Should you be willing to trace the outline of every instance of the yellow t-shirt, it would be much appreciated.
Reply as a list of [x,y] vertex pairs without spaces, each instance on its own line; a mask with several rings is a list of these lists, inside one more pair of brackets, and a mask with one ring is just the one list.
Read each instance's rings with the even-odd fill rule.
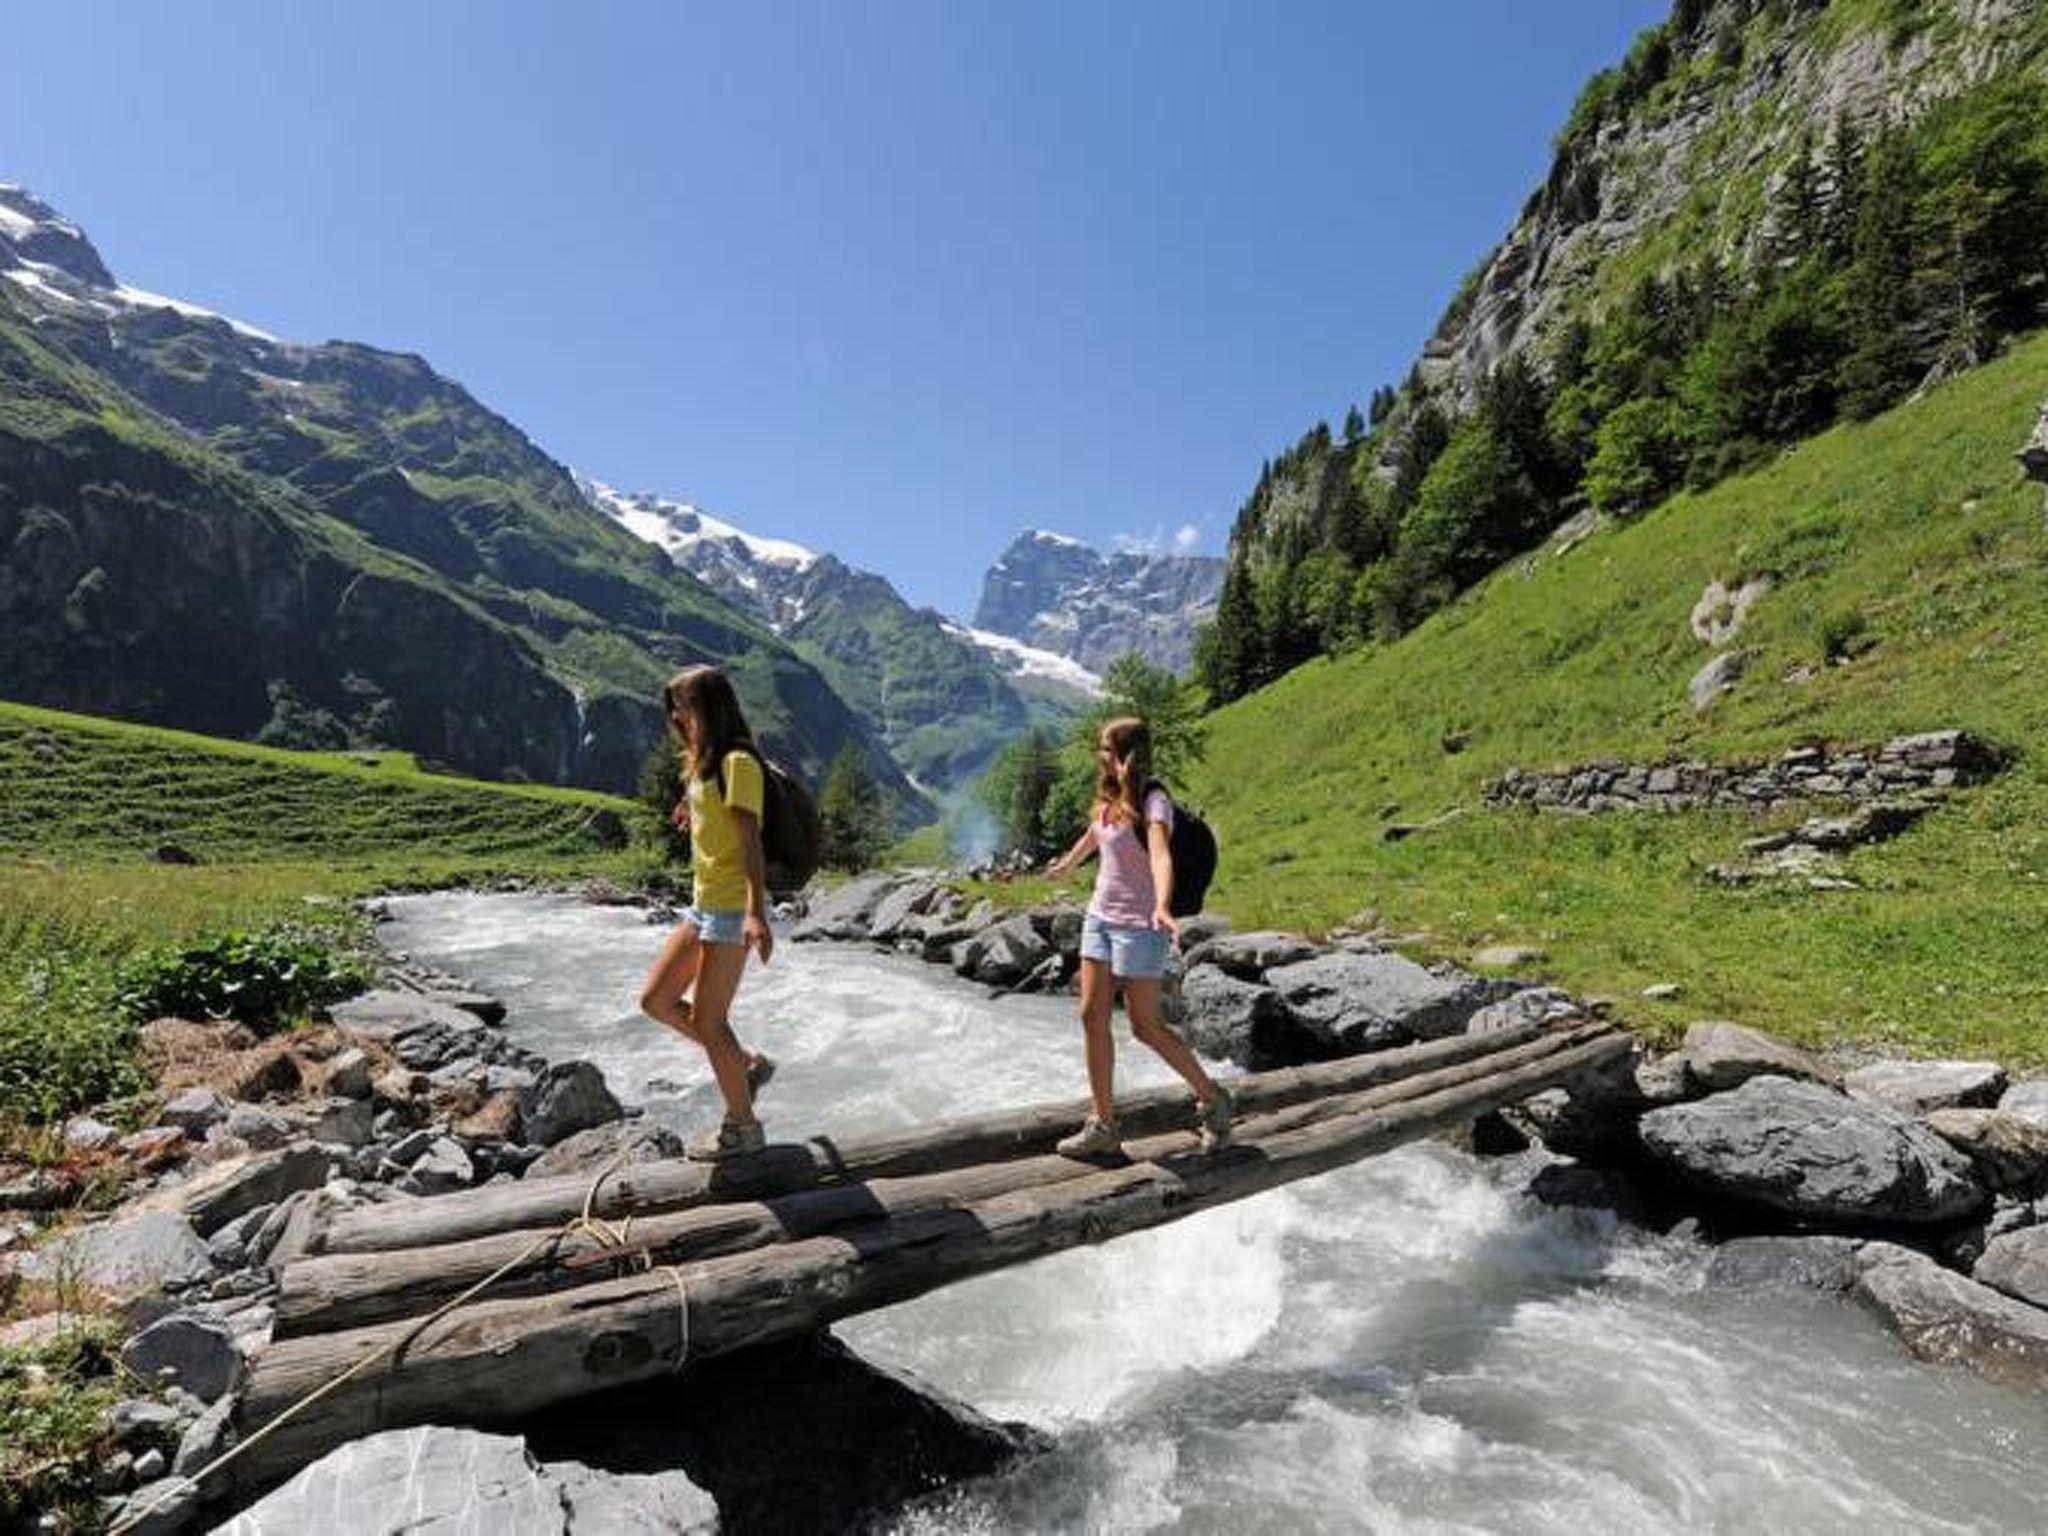
[[734,811],[749,811],[758,821],[764,809],[763,771],[757,758],[745,751],[732,751],[723,759],[725,793],[721,799],[715,779],[691,779],[688,784],[694,882],[694,905],[701,910],[743,910],[748,900],[744,847]]

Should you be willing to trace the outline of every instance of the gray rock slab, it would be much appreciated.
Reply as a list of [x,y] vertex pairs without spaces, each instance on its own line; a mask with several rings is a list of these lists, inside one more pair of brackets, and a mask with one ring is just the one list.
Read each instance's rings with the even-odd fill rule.
[[876,903],[868,924],[868,937],[881,942],[893,941],[902,932],[910,919],[927,914],[939,898],[944,889],[936,880],[916,878],[889,891]]
[[1676,1056],[1691,1079],[1709,1093],[1732,1089],[1753,1077],[1766,1074],[1812,1081],[1827,1081],[1829,1074],[1813,1056],[1759,1031],[1732,1022],[1710,1021],[1691,1025]]
[[1702,666],[1688,683],[1687,694],[1694,712],[1705,712],[1720,695],[1733,689],[1736,682],[1747,670],[1751,657],[1746,651],[1730,651],[1717,656]]
[[954,968],[962,976],[988,985],[1003,986],[1020,982],[1055,952],[1028,915],[1018,915],[977,933],[962,944]]
[[1319,952],[1318,946],[1302,935],[1272,930],[1262,930],[1242,934],[1228,933],[1218,935],[1188,949],[1185,961],[1190,968],[1205,964],[1213,965],[1228,975],[1243,981],[1256,981],[1273,968],[1314,958]]
[[1337,952],[1278,967],[1266,972],[1266,978],[1308,1032],[1338,1052],[1353,1052],[1460,1033],[1478,1010],[1496,998],[1495,985],[1462,973],[1438,974],[1398,954]]
[[1804,1289],[1835,1293],[1847,1292],[1857,1277],[1856,1257],[1863,1245],[1859,1239],[1835,1236],[1760,1236],[1734,1239],[1715,1248],[1706,1275],[1711,1285],[1742,1289]]
[[869,936],[874,915],[882,900],[906,881],[906,877],[892,872],[875,872],[854,878],[814,898],[805,917],[792,929],[791,938],[796,941],[865,939]]
[[122,1215],[63,1234],[17,1261],[20,1271],[26,1278],[54,1282],[69,1278],[120,1300],[162,1289],[173,1289],[211,1281],[215,1272],[207,1248],[185,1217],[168,1211],[148,1211]]
[[233,1389],[242,1365],[232,1330],[219,1320],[195,1312],[180,1311],[155,1322],[127,1341],[121,1352],[121,1361],[145,1380],[158,1383],[168,1371],[170,1379],[202,1401],[211,1403]]
[[1975,1279],[1997,1290],[2036,1307],[2048,1308],[2048,1227],[2035,1225],[2001,1235],[1990,1240],[1972,1272]]
[[601,1071],[588,1061],[571,1061],[551,1064],[521,1099],[522,1140],[535,1145],[550,1146],[580,1131],[622,1119],[623,1109],[606,1084]]
[[1995,1105],[2007,1088],[2006,1072],[1998,1063],[1989,1061],[1923,1060],[1900,1060],[1875,1063],[1848,1073],[1842,1084],[1852,1094],[1891,1105],[1914,1115],[1941,1109]]
[[616,1163],[620,1166],[677,1158],[683,1156],[683,1140],[668,1129],[643,1119],[617,1122],[580,1131],[551,1147],[527,1168],[526,1177],[541,1178],[562,1174],[595,1173]]
[[224,1124],[227,1132],[257,1151],[273,1150],[286,1145],[297,1128],[289,1117],[279,1111],[263,1105],[238,1102],[231,1106]]
[[174,1095],[164,1105],[158,1117],[161,1124],[178,1126],[196,1139],[202,1139],[206,1131],[227,1115],[227,1105],[218,1094],[207,1088],[195,1087]]
[[1523,988],[1498,1001],[1489,1003],[1472,1014],[1466,1025],[1466,1033],[1479,1034],[1495,1033],[1531,1024],[1547,1024],[1576,1016],[1584,1011],[1576,999],[1561,989],[1547,986]]
[[199,1509],[199,1487],[187,1479],[174,1476],[160,1479],[137,1489],[122,1506],[116,1520],[126,1536],[173,1536],[190,1528]]
[[430,1426],[385,1432],[339,1447],[219,1529],[218,1536],[300,1536],[312,1531],[413,1532],[438,1536],[488,1532],[493,1536],[559,1536],[563,1533],[706,1531],[716,1528],[716,1505],[679,1472],[623,1478],[574,1463],[560,1469],[537,1462],[520,1437]]
[[1927,1126],[1971,1159],[1988,1185],[1995,1191],[2031,1193],[2048,1186],[2048,1127],[2024,1116],[1998,1109],[1962,1108],[1931,1111],[1922,1118]]
[[1999,1098],[1997,1108],[2027,1118],[2048,1128],[2048,1079],[2029,1079],[2012,1084]]
[[1180,1030],[1196,1050],[1215,1059],[1226,1059],[1254,1071],[1315,1059],[1320,1052],[1317,1040],[1300,1029],[1292,1012],[1274,988],[1236,978],[1213,965],[1192,966],[1182,977]]
[[2019,1302],[1979,1281],[1948,1270],[1919,1252],[1888,1243],[1869,1243],[1858,1256],[1858,1276],[1851,1294],[1885,1321],[1916,1357],[1934,1362],[1964,1366],[1984,1376],[2035,1392],[2048,1389],[2048,1311]]
[[1851,1098],[1822,1085],[1764,1075],[1700,1101],[1651,1110],[1638,1121],[1638,1136],[1653,1155],[1699,1187],[1805,1218],[1842,1223],[1938,1223],[1967,1216],[1987,1203],[1988,1194],[1969,1160],[1916,1121],[1884,1105]]
[[273,1204],[300,1190],[316,1189],[325,1183],[332,1165],[328,1154],[316,1145],[299,1145],[254,1154],[208,1168],[184,1183],[153,1194],[137,1204],[137,1209],[165,1208],[184,1215],[201,1236],[208,1236],[260,1207]]
[[475,1179],[475,1165],[463,1148],[451,1138],[441,1137],[432,1142],[412,1163],[400,1187],[415,1195],[434,1195],[468,1187]]

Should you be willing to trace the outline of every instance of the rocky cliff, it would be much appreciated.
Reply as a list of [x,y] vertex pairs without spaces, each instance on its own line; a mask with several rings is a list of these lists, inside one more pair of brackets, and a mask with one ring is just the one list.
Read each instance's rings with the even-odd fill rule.
[[1190,664],[1194,630],[1214,609],[1224,564],[1214,557],[1157,555],[1123,551],[1106,555],[1077,540],[1043,530],[1019,535],[986,574],[974,624],[981,629],[1010,636],[1075,661],[1098,673],[1130,651],[1182,673]]

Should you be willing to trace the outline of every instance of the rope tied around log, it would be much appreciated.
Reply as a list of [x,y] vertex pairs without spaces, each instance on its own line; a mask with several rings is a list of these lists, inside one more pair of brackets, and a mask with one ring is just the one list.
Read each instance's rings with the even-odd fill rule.
[[[112,1524],[108,1536],[121,1536],[135,1529],[189,1487],[196,1490],[209,1478],[292,1419],[377,1362],[402,1354],[422,1333],[548,1249],[578,1234],[586,1235],[602,1249],[621,1250],[627,1246],[632,1220],[631,1212],[617,1225],[593,1214],[596,1197],[603,1183],[623,1166],[626,1154],[623,1149],[592,1179],[579,1214],[540,1236],[509,1260],[429,1314],[398,1338],[383,1344],[311,1392],[286,1406],[257,1430],[185,1478],[178,1478],[145,1508]],[[678,1292],[679,1348],[672,1373],[679,1373],[689,1354],[689,1319],[686,1287],[680,1265],[666,1266]],[[651,1257],[643,1249],[639,1254],[643,1273],[652,1268]]]

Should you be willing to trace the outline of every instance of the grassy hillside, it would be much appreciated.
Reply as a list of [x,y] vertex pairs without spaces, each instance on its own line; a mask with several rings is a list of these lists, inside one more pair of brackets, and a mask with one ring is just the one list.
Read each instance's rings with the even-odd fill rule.
[[[629,804],[585,791],[489,784],[428,775],[406,755],[294,753],[0,702],[0,1156],[25,1139],[9,1130],[9,1116],[41,1119],[140,1086],[132,1055],[134,1021],[119,1004],[123,975],[141,956],[230,934],[279,933],[287,945],[348,946],[362,937],[362,919],[345,899],[395,885],[504,875],[644,874],[646,854],[615,848]],[[194,867],[153,862],[164,844],[174,844],[203,861]]]
[[[1864,425],[1836,428],[1752,474],[1670,500],[1640,518],[1511,563],[1402,640],[1311,663],[1215,715],[1208,761],[1188,792],[1216,821],[1225,847],[1214,905],[1244,923],[1323,930],[1369,911],[1433,951],[1458,956],[1491,942],[1530,943],[1548,956],[1537,969],[1575,987],[1620,998],[1628,1015],[1656,1028],[1725,1015],[1811,1041],[1851,1039],[2043,1062],[2048,986],[2039,940],[2048,927],[2048,674],[2048,547],[2040,487],[2022,484],[2012,458],[2048,388],[2048,337],[2035,337],[2000,360]],[[1907,835],[1847,860],[1857,891],[1718,886],[1703,875],[1764,824],[1736,813],[1568,818],[1485,811],[1482,787],[1510,766],[1560,766],[1604,757],[1745,759],[1813,740],[1875,743],[1897,733],[1963,725],[2021,754],[2004,778],[1958,797]],[[1747,677],[1704,716],[1691,711],[1685,683],[1711,654],[1686,623],[1705,583],[1762,574],[1775,581],[1736,643],[1757,655]],[[1382,827],[1464,806],[1464,818],[1397,844],[1382,841]],[[1828,637],[1858,631],[1869,648],[1844,665],[1826,664]],[[1673,1003],[1642,1002],[1641,987],[1669,980],[1684,989]]]

